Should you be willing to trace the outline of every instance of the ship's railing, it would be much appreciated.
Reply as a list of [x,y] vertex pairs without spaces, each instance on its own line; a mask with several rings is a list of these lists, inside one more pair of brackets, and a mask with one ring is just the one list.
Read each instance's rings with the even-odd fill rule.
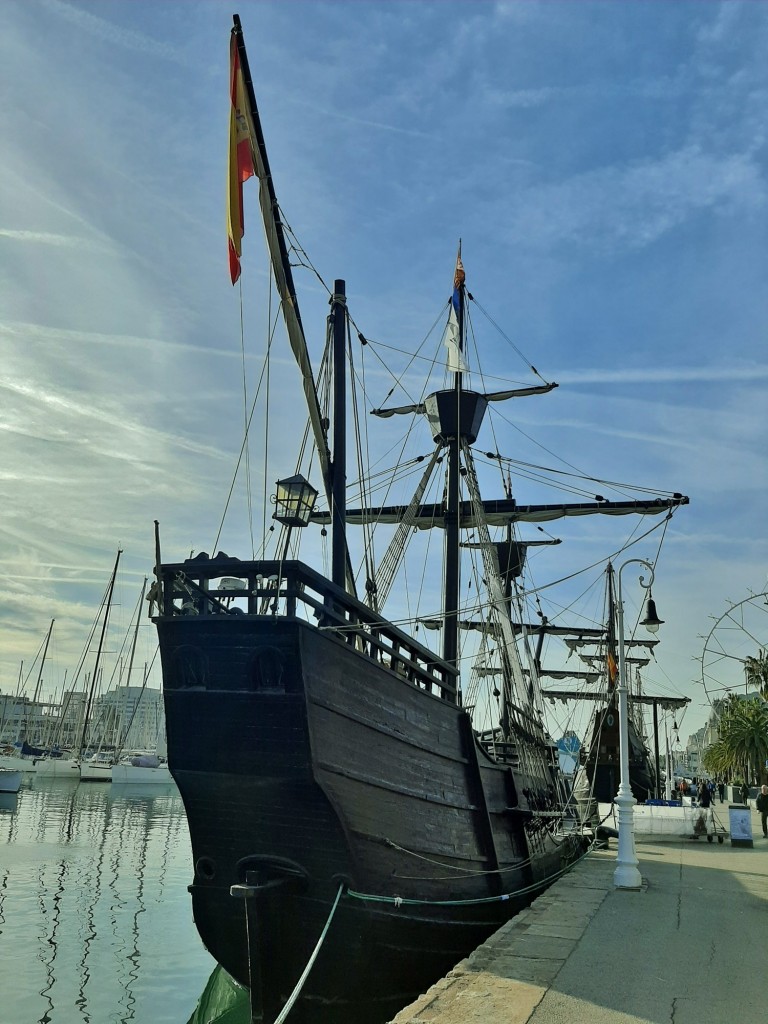
[[246,561],[219,556],[213,559],[198,556],[183,563],[162,565],[160,585],[154,594],[163,616],[235,616],[299,618],[312,624],[315,628],[329,632],[362,654],[389,668],[414,685],[446,700],[456,702],[458,671],[368,607],[300,561]]

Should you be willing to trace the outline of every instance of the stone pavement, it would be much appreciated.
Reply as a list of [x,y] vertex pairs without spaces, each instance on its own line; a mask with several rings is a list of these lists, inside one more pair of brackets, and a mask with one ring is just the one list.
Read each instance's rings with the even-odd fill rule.
[[[732,846],[728,834],[723,844],[699,839],[641,839],[636,844],[643,884],[639,891],[616,890],[613,885],[616,851],[613,839],[609,850],[595,851],[421,997],[397,1015],[392,1024],[622,1024],[734,1024],[744,1021],[768,1024],[768,972],[765,965],[768,934],[768,840],[763,838],[758,813],[752,810],[753,848]],[[717,803],[715,811],[722,825],[728,829],[728,807]]]

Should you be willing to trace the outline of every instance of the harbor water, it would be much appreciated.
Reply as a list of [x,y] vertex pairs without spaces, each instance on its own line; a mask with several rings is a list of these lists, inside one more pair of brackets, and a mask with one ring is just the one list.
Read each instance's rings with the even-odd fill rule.
[[18,794],[0,794],[0,1024],[185,1024],[192,1019],[204,1024],[198,1005],[216,965],[203,947],[194,926],[187,887],[192,877],[189,837],[182,803],[175,786],[125,786],[36,779],[30,774]]

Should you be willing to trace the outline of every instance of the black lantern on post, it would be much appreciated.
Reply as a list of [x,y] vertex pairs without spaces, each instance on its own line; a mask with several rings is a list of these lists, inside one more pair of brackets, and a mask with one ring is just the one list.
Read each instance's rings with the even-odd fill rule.
[[272,518],[289,527],[303,527],[308,525],[318,492],[302,475],[298,474],[276,482],[277,492],[274,499],[275,507]]
[[649,632],[654,633],[658,632],[659,627],[665,622],[658,617],[656,609],[656,604],[649,591],[649,596],[647,601],[645,618],[640,622]]

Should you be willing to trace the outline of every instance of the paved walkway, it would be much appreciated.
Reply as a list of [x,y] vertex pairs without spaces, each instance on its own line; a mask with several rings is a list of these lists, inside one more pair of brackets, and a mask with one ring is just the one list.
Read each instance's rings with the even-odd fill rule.
[[[768,938],[768,840],[763,838],[758,813],[752,812],[753,847],[734,847],[726,835],[724,843],[668,838],[636,843],[643,885],[639,891],[616,890],[613,885],[616,848],[594,852],[413,1004],[399,1013],[392,1024],[649,1024],[737,1024],[742,1020],[768,1024],[768,974],[766,968],[766,942]],[[714,808],[724,826],[728,828],[727,805]]]

